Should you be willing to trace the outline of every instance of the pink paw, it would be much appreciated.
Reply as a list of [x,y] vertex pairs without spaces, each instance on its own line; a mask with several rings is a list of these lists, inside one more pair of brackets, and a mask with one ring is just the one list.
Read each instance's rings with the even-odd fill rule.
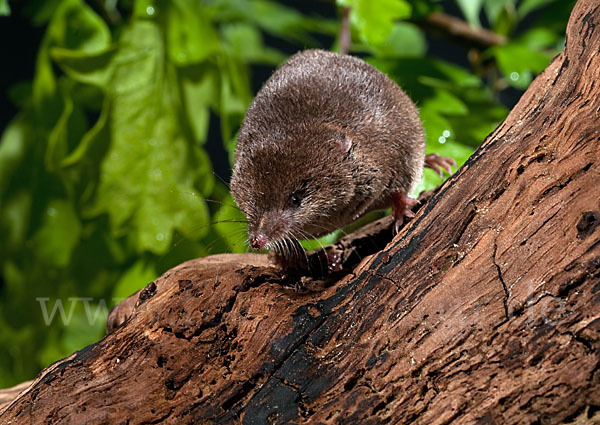
[[425,156],[425,166],[432,169],[438,173],[443,178],[443,169],[450,175],[453,173],[451,167],[457,165],[455,160],[449,157],[444,157],[434,153]]
[[394,231],[396,235],[398,233],[400,228],[404,222],[404,217],[411,218],[415,216],[411,209],[418,201],[408,196],[403,192],[398,192],[392,195],[392,211],[394,219]]

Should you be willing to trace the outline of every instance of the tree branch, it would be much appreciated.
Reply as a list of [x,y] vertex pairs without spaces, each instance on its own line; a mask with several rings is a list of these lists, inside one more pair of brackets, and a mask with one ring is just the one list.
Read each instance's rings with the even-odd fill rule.
[[[174,423],[428,423],[594,423],[600,421],[600,210],[598,195],[600,184],[600,84],[600,7],[595,0],[579,0],[570,19],[565,50],[538,76],[506,119],[456,174],[450,178],[388,245],[369,254],[359,250],[353,268],[320,291],[300,293],[283,288],[289,277],[283,276],[261,255],[223,255],[190,261],[172,269],[140,292],[124,323],[99,342],[47,368],[0,415],[0,423]],[[377,238],[378,232],[352,236],[341,249],[344,254]]]
[[424,28],[443,33],[446,37],[449,36],[460,42],[465,42],[471,45],[484,48],[496,45],[500,45],[506,43],[506,37],[484,28],[475,28],[471,26],[466,22],[459,18],[439,12],[433,12],[422,21],[415,22]]
[[339,40],[340,46],[340,53],[344,54],[348,54],[351,44],[351,37],[349,17],[350,13],[350,7],[343,7],[342,12],[340,30]]

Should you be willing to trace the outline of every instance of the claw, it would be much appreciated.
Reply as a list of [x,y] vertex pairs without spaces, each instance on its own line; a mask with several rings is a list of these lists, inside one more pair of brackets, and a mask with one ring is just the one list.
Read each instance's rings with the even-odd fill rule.
[[418,201],[406,195],[406,193],[402,191],[392,194],[392,210],[394,218],[394,231],[396,235],[404,223],[404,218],[412,218],[416,215],[412,212],[411,207],[418,203]]
[[452,166],[457,166],[456,161],[452,158],[448,157],[444,157],[434,153],[425,156],[425,166],[432,169],[442,177],[443,177],[443,173],[442,169],[446,171],[450,176],[452,173]]
[[397,219],[394,222],[394,235],[398,234],[401,227],[403,223],[403,219],[402,217]]
[[429,168],[433,169],[440,177],[443,177],[443,172],[439,165],[435,163],[430,163],[432,164],[428,164]]

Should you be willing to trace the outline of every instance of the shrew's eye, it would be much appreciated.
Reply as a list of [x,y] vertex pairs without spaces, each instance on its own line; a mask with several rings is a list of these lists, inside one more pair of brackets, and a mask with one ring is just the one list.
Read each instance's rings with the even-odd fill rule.
[[294,193],[290,196],[289,201],[289,203],[292,207],[297,208],[300,206],[302,200],[300,194],[296,193]]

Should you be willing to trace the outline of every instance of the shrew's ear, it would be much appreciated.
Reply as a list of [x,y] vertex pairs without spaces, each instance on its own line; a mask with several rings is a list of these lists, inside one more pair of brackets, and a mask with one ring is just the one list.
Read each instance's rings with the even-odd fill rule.
[[335,141],[338,146],[343,154],[347,154],[350,150],[352,146],[352,141],[347,135],[343,134],[342,133],[338,139],[337,137]]
[[333,141],[338,149],[345,155],[349,152],[352,147],[353,142],[351,138],[342,127],[337,124],[333,123],[324,123],[325,127],[333,132]]

